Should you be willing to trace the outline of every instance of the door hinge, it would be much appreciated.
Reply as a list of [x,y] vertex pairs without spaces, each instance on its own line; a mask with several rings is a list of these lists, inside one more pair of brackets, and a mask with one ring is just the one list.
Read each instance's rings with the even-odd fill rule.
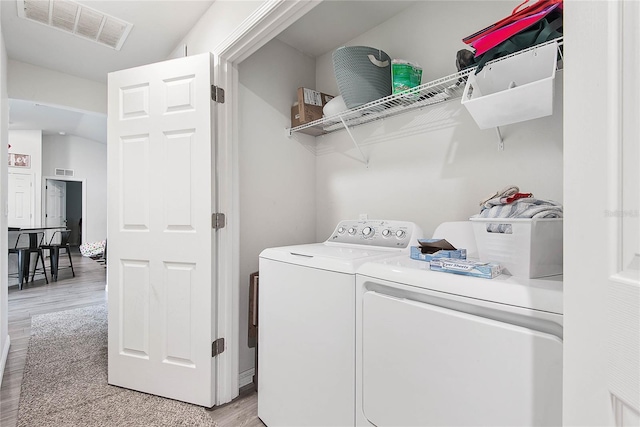
[[223,228],[226,226],[226,218],[224,213],[213,213],[212,216],[212,228],[216,230]]
[[223,338],[218,338],[218,339],[212,342],[212,357],[215,357],[220,354],[224,352],[225,348],[225,339]]
[[219,103],[224,103],[225,101],[225,93],[224,89],[214,85],[212,85],[211,88],[211,96],[213,101]]

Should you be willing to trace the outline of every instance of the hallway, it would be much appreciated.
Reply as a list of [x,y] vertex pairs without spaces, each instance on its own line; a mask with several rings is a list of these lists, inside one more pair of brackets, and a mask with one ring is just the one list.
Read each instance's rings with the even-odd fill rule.
[[54,312],[95,305],[106,301],[105,285],[106,281],[106,270],[103,264],[82,256],[78,252],[73,252],[73,260],[76,277],[72,277],[70,269],[60,270],[58,281],[46,284],[43,278],[24,285],[23,290],[19,290],[17,285],[8,288],[8,330],[11,341],[10,348],[0,390],[0,425],[8,427],[16,426],[20,391],[31,329],[31,317],[35,315]]

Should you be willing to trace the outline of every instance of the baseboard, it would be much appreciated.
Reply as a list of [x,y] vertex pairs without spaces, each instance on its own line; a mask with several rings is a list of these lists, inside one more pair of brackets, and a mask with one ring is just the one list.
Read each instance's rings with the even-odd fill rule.
[[255,373],[255,369],[251,367],[251,369],[244,371],[239,374],[239,388],[241,388],[252,383],[253,381],[253,377]]
[[2,384],[3,374],[5,369],[8,356],[8,354],[10,346],[10,337],[8,334],[7,336],[4,348],[2,350],[2,356],[0,360],[0,384]]

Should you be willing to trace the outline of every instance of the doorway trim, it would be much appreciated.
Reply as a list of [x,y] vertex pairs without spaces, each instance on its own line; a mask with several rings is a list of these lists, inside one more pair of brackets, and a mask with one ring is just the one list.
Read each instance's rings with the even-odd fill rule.
[[71,182],[80,182],[82,185],[82,228],[81,232],[83,237],[86,238],[86,224],[87,208],[86,204],[87,200],[86,187],[86,179],[75,178],[71,177],[53,176],[42,176],[42,188],[45,190],[41,192],[42,204],[43,207],[41,215],[42,215],[41,221],[42,224],[46,224],[47,200],[47,181],[49,180]]
[[227,347],[224,352],[218,356],[217,373],[217,405],[229,402],[239,394],[239,349],[240,341],[239,318],[239,289],[240,285],[239,268],[239,176],[238,172],[239,94],[238,65],[309,11],[320,4],[322,0],[277,0],[264,2],[224,40],[212,50],[215,62],[214,71],[214,80],[218,86],[224,88],[227,94],[224,107],[216,109],[216,131],[218,182],[218,211],[227,214],[227,227],[218,231],[219,258],[218,281],[218,337],[226,337]]

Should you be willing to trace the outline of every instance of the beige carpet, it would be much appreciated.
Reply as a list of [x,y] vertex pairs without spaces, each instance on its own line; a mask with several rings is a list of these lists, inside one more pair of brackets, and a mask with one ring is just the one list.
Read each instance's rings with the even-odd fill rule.
[[176,401],[107,385],[107,311],[104,305],[94,306],[32,317],[32,334],[30,338],[18,412],[18,427],[77,426],[125,427],[130,426],[215,426],[216,424],[204,408]]

